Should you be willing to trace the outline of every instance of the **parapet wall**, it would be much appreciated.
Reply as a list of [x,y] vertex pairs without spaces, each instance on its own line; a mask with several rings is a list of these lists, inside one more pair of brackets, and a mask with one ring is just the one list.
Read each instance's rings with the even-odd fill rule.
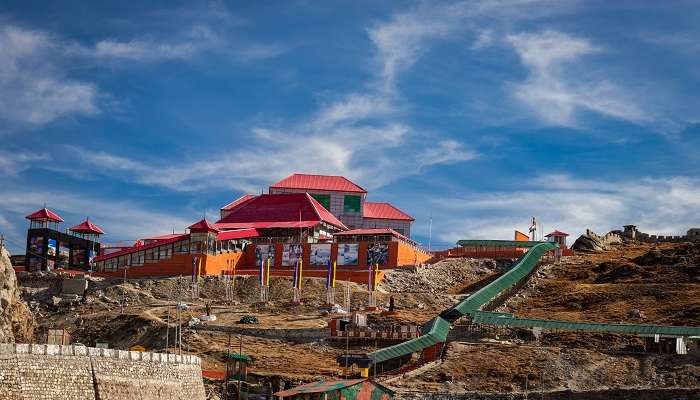
[[700,234],[698,234],[699,228],[691,228],[686,235],[653,235],[639,231],[636,227],[632,225],[624,226],[624,231],[611,231],[627,238],[636,240],[641,242],[652,243],[675,242],[696,241],[700,240]]
[[0,344],[0,400],[10,399],[25,400],[53,399],[78,400],[88,399],[103,400],[145,400],[168,399],[205,400],[205,395],[201,374],[201,362],[198,357],[146,352],[136,352],[75,346],[14,344]]

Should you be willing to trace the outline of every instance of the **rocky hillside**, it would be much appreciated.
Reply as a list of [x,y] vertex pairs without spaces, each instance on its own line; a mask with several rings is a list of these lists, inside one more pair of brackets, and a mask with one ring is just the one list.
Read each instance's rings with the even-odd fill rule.
[[0,249],[0,343],[5,342],[30,342],[34,335],[34,320],[32,315],[25,303],[20,300],[19,291],[15,274],[10,262],[9,255],[4,249]]

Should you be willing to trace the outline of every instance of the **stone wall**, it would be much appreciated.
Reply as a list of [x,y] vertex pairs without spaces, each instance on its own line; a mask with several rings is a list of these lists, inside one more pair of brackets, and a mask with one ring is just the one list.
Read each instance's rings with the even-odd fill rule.
[[11,399],[21,400],[56,399],[75,400],[82,399],[109,400],[145,400],[168,399],[205,400],[205,395],[201,373],[200,359],[195,356],[182,356],[145,352],[139,352],[71,346],[15,344],[1,344],[0,349],[0,400]]
[[652,243],[673,242],[700,241],[700,228],[692,228],[688,230],[686,235],[652,235],[640,231],[633,225],[626,225],[623,231],[619,231],[621,235],[629,239],[633,239],[642,242]]

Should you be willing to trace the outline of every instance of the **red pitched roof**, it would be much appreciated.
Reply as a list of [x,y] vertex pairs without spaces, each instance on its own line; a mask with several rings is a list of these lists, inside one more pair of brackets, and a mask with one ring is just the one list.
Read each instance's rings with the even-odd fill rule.
[[246,194],[233,201],[221,208],[221,210],[231,210],[244,203],[254,198],[255,196],[250,194]]
[[260,195],[231,210],[229,214],[217,222],[217,226],[223,229],[232,228],[270,228],[314,226],[322,221],[335,226],[346,231],[346,226],[307,193],[286,193],[284,194],[266,194]]
[[189,226],[188,228],[191,232],[194,231],[194,232],[201,231],[211,231],[218,232],[219,230],[218,228],[205,219],[203,219]]
[[71,228],[70,227],[70,231],[79,233],[90,234],[104,234],[105,232],[99,227],[87,219],[79,224]]
[[545,236],[545,237],[558,236],[571,236],[567,233],[565,233],[558,230],[556,230],[546,235]]
[[366,190],[344,177],[340,176],[314,175],[305,174],[293,174],[270,186],[270,188],[303,189],[311,190],[330,191],[368,193]]
[[366,202],[364,203],[363,214],[363,218],[376,219],[382,219],[401,220],[414,221],[414,218],[392,205],[384,202]]
[[45,219],[57,222],[62,222],[64,221],[60,216],[44,207],[43,208],[32,213],[26,216],[25,218],[31,220],[43,220]]
[[362,228],[335,233],[334,232],[333,236],[344,236],[367,235],[391,235],[407,241],[411,241],[411,240],[398,232],[390,228]]

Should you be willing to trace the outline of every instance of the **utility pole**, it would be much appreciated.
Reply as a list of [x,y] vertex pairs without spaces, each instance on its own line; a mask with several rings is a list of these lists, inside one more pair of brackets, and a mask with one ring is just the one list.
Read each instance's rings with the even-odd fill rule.
[[176,308],[178,321],[177,330],[177,337],[178,345],[177,347],[179,355],[182,355],[182,324],[181,320],[182,314],[181,306],[182,288],[182,275],[180,275],[178,282],[178,299]]
[[429,237],[428,250],[430,253],[431,249],[432,233],[432,215],[431,213],[429,220]]
[[169,353],[168,349],[169,347],[169,334],[170,314],[170,306],[168,306],[167,309],[166,336],[166,343],[165,347],[166,353]]
[[1,252],[4,248],[4,235],[0,234],[0,250]]

